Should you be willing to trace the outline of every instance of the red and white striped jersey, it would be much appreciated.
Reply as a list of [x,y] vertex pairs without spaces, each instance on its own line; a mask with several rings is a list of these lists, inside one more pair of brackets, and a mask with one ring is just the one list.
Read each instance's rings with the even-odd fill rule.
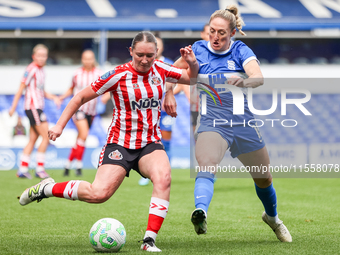
[[43,67],[40,67],[33,62],[31,64],[27,66],[25,73],[21,81],[21,82],[25,84],[26,86],[24,105],[25,110],[35,109],[39,109],[43,110],[44,108],[44,90],[45,76],[44,72]]
[[159,124],[162,97],[165,87],[165,82],[171,82],[176,83],[182,74],[182,70],[171,65],[158,60],[155,60],[148,73],[139,73],[132,67],[131,62],[125,64],[117,67],[113,70],[108,72],[92,84],[92,89],[99,95],[109,91],[111,92],[111,98],[114,105],[112,122],[108,129],[107,143],[115,143],[130,149],[137,149],[142,148],[148,144],[157,141],[161,139],[161,134]]
[[[102,72],[98,68],[94,68],[90,71],[86,71],[82,66],[81,68],[77,69],[73,76],[72,80],[72,84],[71,86],[73,89],[74,96],[76,94],[86,87],[99,78]],[[96,111],[97,99],[94,99],[82,105],[79,109],[88,115],[94,116],[96,115]]]

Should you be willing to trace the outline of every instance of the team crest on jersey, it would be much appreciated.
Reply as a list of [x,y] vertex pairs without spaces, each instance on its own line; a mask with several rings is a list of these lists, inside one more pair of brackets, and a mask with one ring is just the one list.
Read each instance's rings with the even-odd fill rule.
[[139,89],[139,86],[136,82],[135,84],[131,84],[133,85],[133,89]]
[[123,159],[123,156],[119,150],[118,152],[118,148],[117,150],[111,152],[108,156],[111,160],[119,160]]
[[107,72],[101,76],[101,79],[105,80],[106,79],[111,76],[111,75],[115,73],[115,71],[113,70],[111,70]]
[[24,74],[24,78],[27,78],[29,73],[27,70]]
[[162,84],[162,80],[158,77],[157,76],[153,76],[151,79],[151,84],[157,86],[161,85]]
[[227,61],[228,67],[228,69],[231,70],[235,70],[235,62],[231,60],[229,60]]

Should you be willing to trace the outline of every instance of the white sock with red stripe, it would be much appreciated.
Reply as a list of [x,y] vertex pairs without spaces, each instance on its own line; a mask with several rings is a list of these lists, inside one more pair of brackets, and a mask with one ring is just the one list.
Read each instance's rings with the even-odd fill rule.
[[59,197],[68,199],[73,200],[79,200],[78,197],[78,188],[81,181],[74,180],[66,182],[49,184],[44,188],[44,194],[48,197]]
[[83,165],[82,160],[77,160],[76,159],[75,164],[76,169],[82,169]]
[[39,152],[37,152],[36,157],[37,163],[36,170],[37,174],[39,172],[41,172],[45,170],[44,166],[45,158],[45,153]]
[[167,214],[169,205],[169,201],[154,197],[152,197],[151,200],[150,204],[149,213],[148,225],[145,233],[144,240],[146,237],[150,237],[156,240],[157,235]]
[[27,173],[29,169],[28,167],[29,167],[30,156],[25,154],[22,154],[20,160],[21,158],[20,168],[19,166],[19,171],[22,173]]
[[82,160],[85,149],[85,141],[79,138],[78,138],[76,142],[77,146],[77,150],[75,159],[76,158],[79,162],[80,161]]

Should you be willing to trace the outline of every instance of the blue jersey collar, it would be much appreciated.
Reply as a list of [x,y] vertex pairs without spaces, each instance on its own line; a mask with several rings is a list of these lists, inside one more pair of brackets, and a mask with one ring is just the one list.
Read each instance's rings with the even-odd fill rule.
[[234,43],[234,42],[232,39],[230,42],[230,45],[228,49],[224,51],[217,51],[213,49],[212,48],[210,44],[210,40],[207,44],[207,46],[209,50],[210,51],[215,54],[222,55],[227,53],[231,50],[232,46]]

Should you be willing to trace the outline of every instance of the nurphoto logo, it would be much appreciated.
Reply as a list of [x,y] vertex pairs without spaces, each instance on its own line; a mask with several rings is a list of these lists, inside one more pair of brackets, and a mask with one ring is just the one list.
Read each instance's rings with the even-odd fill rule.
[[[223,106],[223,103],[219,94],[231,92],[233,100],[233,115],[244,115],[245,111],[244,96],[244,92],[247,91],[248,107],[250,111],[255,115],[266,116],[272,114],[277,110],[279,93],[278,94],[278,89],[273,89],[271,94],[272,104],[269,109],[261,110],[255,108],[253,102],[253,88],[242,88],[224,83],[218,84],[214,84],[214,88],[207,84],[198,81],[198,88],[206,93],[201,93],[201,115],[207,115],[207,95],[211,97],[215,105]],[[310,116],[312,115],[303,104],[307,103],[311,98],[311,92],[305,89],[293,88],[285,88],[280,90],[281,98],[281,116],[287,116],[287,105],[294,105],[306,116]],[[259,127],[263,126],[265,122],[271,122],[272,127],[274,127],[274,123],[281,120],[281,125],[285,127],[294,127],[299,123],[294,119],[265,119],[265,121],[260,119],[252,119],[252,120],[234,123],[232,119],[214,119],[213,124],[214,127],[218,125],[231,125],[241,124],[251,126],[257,125]],[[305,96],[301,98],[289,98],[289,96],[294,94],[301,94]],[[219,92],[215,91],[219,88]],[[256,124],[260,121],[260,125]]]

